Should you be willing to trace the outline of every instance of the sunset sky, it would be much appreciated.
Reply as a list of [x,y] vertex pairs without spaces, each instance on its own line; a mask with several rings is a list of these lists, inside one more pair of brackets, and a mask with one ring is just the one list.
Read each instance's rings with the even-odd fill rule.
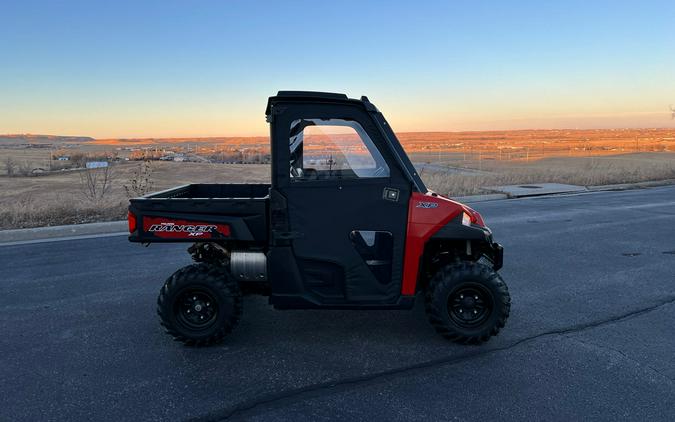
[[556,2],[396,1],[269,2],[243,1],[140,1],[136,2],[64,1],[4,1],[0,7],[0,133],[32,133],[105,137],[145,137],[263,135],[268,133],[263,113],[267,97],[279,90],[314,90],[343,92],[353,97],[367,95],[386,114],[396,131],[440,131],[539,128],[675,127],[667,107],[675,102],[675,1],[572,1]]

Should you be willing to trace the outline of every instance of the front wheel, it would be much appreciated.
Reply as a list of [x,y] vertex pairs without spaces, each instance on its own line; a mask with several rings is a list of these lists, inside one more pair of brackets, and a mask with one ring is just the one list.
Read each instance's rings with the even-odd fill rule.
[[157,310],[160,319],[168,334],[172,335],[175,339],[188,345],[199,346],[205,346],[219,342],[236,327],[241,317],[242,311],[242,296],[237,282],[231,278],[229,274],[223,267],[203,263],[190,265],[180,269],[167,279],[159,294]]
[[445,337],[456,342],[476,344],[482,343],[498,333],[504,326],[510,312],[510,297],[507,286],[498,273],[486,265],[473,262],[465,262],[459,264],[444,266],[430,281],[425,295],[426,312],[431,323],[438,332]]

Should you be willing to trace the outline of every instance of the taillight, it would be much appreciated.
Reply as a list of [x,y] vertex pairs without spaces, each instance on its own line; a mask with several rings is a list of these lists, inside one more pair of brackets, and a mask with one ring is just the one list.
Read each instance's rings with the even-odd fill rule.
[[130,211],[128,211],[128,224],[129,232],[132,233],[136,231],[137,224],[137,220],[135,214]]

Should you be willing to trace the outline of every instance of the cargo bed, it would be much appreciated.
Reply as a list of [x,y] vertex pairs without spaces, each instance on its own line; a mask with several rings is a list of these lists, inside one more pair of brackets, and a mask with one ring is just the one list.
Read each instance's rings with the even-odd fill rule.
[[267,218],[270,184],[188,184],[136,198],[130,200],[130,220],[134,219],[135,226],[128,240],[135,242],[183,241],[187,242],[220,240],[265,243],[267,239]]

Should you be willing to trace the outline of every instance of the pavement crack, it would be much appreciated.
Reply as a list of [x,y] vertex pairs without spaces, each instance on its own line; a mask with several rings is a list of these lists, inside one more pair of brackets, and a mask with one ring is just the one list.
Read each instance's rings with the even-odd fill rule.
[[621,350],[610,346],[599,344],[589,341],[567,336],[569,340],[585,345],[592,348],[604,350],[620,355],[624,360],[630,362],[636,366],[640,368],[645,368],[649,371],[661,378],[664,378],[671,385],[675,379],[672,378],[661,372],[657,369],[650,365],[639,361],[629,356]]
[[[368,383],[374,380],[427,369],[439,366],[458,364],[469,360],[508,350],[542,338],[554,336],[563,336],[602,326],[614,324],[652,312],[661,308],[675,303],[675,296],[671,296],[653,305],[599,320],[578,324],[565,328],[550,330],[520,339],[504,346],[484,350],[474,353],[468,353],[457,356],[446,357],[415,364],[359,376],[345,378],[322,383],[312,384],[304,387],[267,394],[239,403],[233,406],[198,417],[189,419],[195,421],[218,421],[227,420],[264,405],[282,402],[303,395],[320,395],[322,391],[344,388]],[[617,352],[625,356],[621,351]]]

